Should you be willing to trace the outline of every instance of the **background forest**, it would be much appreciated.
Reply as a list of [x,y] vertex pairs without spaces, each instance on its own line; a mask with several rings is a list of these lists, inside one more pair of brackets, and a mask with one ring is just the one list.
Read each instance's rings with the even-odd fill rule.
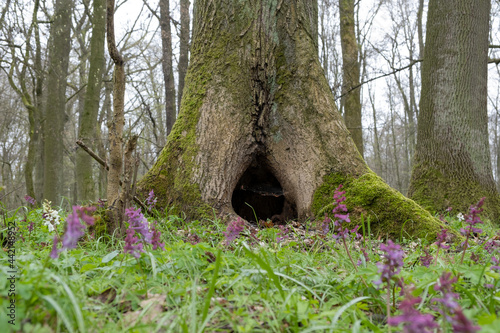
[[[8,209],[21,205],[26,193],[40,201],[45,196],[59,204],[106,197],[106,172],[75,143],[79,138],[102,157],[108,157],[108,125],[112,111],[112,62],[105,48],[90,53],[92,43],[104,47],[104,22],[93,18],[94,3],[90,1],[61,0],[67,9],[66,22],[53,21],[54,2],[48,1],[3,0],[0,22],[0,154],[1,166],[0,183],[3,188],[0,197]],[[370,167],[390,185],[403,193],[408,190],[416,141],[420,93],[420,72],[428,1],[393,0],[389,1],[357,1],[354,7],[354,28],[361,85],[359,89],[362,120],[360,129],[355,121],[347,126],[362,145],[363,155]],[[188,62],[192,8],[190,1],[151,1],[128,0],[118,1],[115,16],[117,44],[125,60],[126,90],[124,136],[139,135],[137,154],[139,158],[138,179],[151,167],[165,143],[179,108]],[[356,82],[341,74],[348,72],[349,63],[343,63],[338,1],[319,0],[319,57],[341,113]],[[500,184],[499,104],[500,98],[498,79],[500,7],[498,1],[493,1],[491,10],[488,85],[488,107],[489,133],[492,167],[496,183]],[[56,90],[56,84],[49,70],[50,46],[59,47],[56,60],[64,63],[58,76],[67,83]],[[92,42],[92,24],[100,31]],[[58,46],[53,44],[54,40],[68,40]]]

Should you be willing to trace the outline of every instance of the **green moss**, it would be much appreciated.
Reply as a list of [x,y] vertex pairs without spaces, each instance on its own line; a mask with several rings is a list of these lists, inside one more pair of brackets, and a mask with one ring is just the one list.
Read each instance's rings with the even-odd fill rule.
[[[236,58],[228,60],[225,56],[227,42],[230,38],[219,31],[219,38],[215,40],[216,45],[206,45],[206,43],[200,42],[193,44],[192,55],[192,61],[186,77],[186,84],[181,105],[181,111],[167,139],[167,143],[155,164],[139,183],[139,191],[146,195],[152,188],[158,198],[157,207],[162,208],[169,207],[172,214],[186,213],[188,218],[198,218],[212,215],[212,208],[202,200],[199,184],[193,183],[192,179],[198,168],[195,159],[199,150],[196,140],[196,128],[200,115],[200,110],[206,95],[207,87],[218,87],[212,83],[214,73],[230,72],[227,76],[229,83],[233,77],[239,77],[236,65]],[[242,86],[226,84],[230,87],[236,86],[243,90]],[[238,57],[233,51],[233,57]]]
[[432,167],[426,164],[420,163],[415,166],[409,191],[409,196],[423,207],[432,212],[441,212],[445,210],[449,207],[452,207],[454,212],[461,212],[466,213],[471,205],[477,203],[482,197],[486,197],[484,208],[484,216],[496,221],[500,215],[499,208],[500,202],[498,194],[495,189],[492,191],[488,191],[476,181],[471,180],[454,178],[444,174],[440,170],[440,168]]
[[403,237],[416,237],[434,239],[443,224],[424,209],[417,204],[386,184],[380,177],[370,171],[357,178],[336,173],[325,176],[323,184],[318,188],[314,195],[312,210],[315,215],[319,217],[331,212],[333,205],[333,192],[341,183],[346,193],[346,203],[352,221],[356,224],[360,222],[361,214],[366,218],[370,218],[372,231],[376,237],[380,236],[396,239]]

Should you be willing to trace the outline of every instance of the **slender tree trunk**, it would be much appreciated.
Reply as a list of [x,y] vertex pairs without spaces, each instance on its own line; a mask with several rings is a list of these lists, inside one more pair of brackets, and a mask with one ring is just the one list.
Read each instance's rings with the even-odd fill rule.
[[178,75],[179,79],[178,84],[178,99],[177,104],[180,109],[186,73],[187,73],[189,55],[190,33],[190,11],[189,13],[190,1],[188,0],[180,0],[180,18],[181,22],[180,35],[180,49],[178,67]]
[[44,197],[55,204],[59,204],[62,191],[63,165],[63,154],[64,150],[63,141],[63,132],[65,120],[66,93],[66,81],[68,70],[69,56],[71,45],[71,20],[74,3],[74,0],[56,0],[54,10],[54,20],[51,26],[49,56],[49,64],[47,84],[47,99],[45,115],[44,136]]
[[[37,0],[34,5],[31,24],[27,31],[25,44],[24,57],[20,64],[16,60],[14,47],[11,48],[12,61],[10,69],[7,75],[7,78],[11,87],[19,96],[28,112],[29,129],[28,136],[28,148],[26,162],[24,166],[24,176],[26,187],[26,194],[36,199],[35,188],[33,178],[33,173],[36,163],[36,146],[39,138],[38,127],[40,124],[40,111],[37,102],[37,98],[38,88],[43,80],[43,76],[39,59],[40,50],[39,35],[37,16],[39,9],[39,1]],[[29,61],[33,55],[35,58],[33,69],[34,74],[30,79],[28,76]],[[34,82],[36,91],[33,97],[26,82],[31,79]],[[31,46],[31,40],[35,34],[36,46],[34,55]],[[16,85],[14,74],[17,71],[17,79],[18,83]],[[2,13],[2,18],[5,14],[7,7]]]
[[396,186],[399,191],[402,191],[402,183],[400,173],[400,166],[397,141],[396,138],[396,133],[394,124],[395,122],[394,105],[393,103],[392,90],[389,86],[389,91],[390,97],[389,97],[391,124],[391,134],[392,142],[393,156],[395,171],[396,182]]
[[[140,182],[141,192],[146,193],[153,189],[158,196],[158,207],[172,206],[184,211],[188,217],[213,216],[213,209],[232,218],[239,216],[247,220],[256,220],[249,204],[255,211],[258,219],[275,219],[281,221],[295,218],[302,220],[315,216],[322,220],[326,212],[330,212],[333,192],[341,182],[345,189],[353,220],[372,214],[372,229],[375,233],[399,235],[402,227],[409,233],[422,236],[435,235],[440,223],[423,209],[388,186],[367,167],[352,140],[338,111],[318,58],[318,9],[316,1],[306,0],[287,1],[261,0],[253,1],[198,0],[195,4],[193,40],[189,70],[187,74],[181,113],[157,162]],[[403,223],[409,219],[415,223]]]
[[34,188],[37,201],[41,201],[43,197],[43,178],[44,156],[44,147],[42,118],[43,118],[42,114],[44,109],[43,104],[44,79],[45,75],[42,64],[42,52],[39,27],[36,24],[35,29],[35,43],[36,47],[35,52],[34,67],[35,77],[35,103],[36,111],[34,114],[34,128],[33,139],[35,146],[34,180]]
[[123,221],[124,204],[120,199],[120,184],[122,172],[122,160],[123,156],[122,141],[124,122],[124,104],[125,82],[125,74],[124,61],[116,46],[114,31],[114,14],[115,0],[107,0],[107,43],[109,54],[115,65],[114,70],[113,93],[113,117],[111,121],[108,125],[109,131],[109,166],[107,192],[108,212],[109,225],[107,229],[108,233],[112,234],[117,231],[119,235],[123,233]]
[[344,111],[344,119],[347,127],[350,132],[358,150],[362,157],[364,153],[362,129],[362,121],[360,95],[360,88],[352,89],[354,87],[359,86],[360,66],[358,61],[359,51],[355,33],[354,6],[354,0],[339,0],[340,29],[342,52],[342,71],[343,75],[342,94],[348,93],[342,97],[342,103]]
[[496,114],[495,121],[495,134],[496,164],[495,172],[496,174],[496,180],[497,190],[500,191],[500,136],[498,132],[499,126],[499,122],[498,109]]
[[485,195],[485,212],[494,217],[499,216],[499,201],[492,174],[488,135],[487,98],[487,73],[490,0],[457,0],[452,7],[447,0],[430,0],[428,14],[424,60],[422,70],[422,89],[418,127],[418,138],[413,172],[408,193],[415,200],[433,211],[443,210],[450,206],[459,211],[466,212],[471,204]]
[[[93,0],[93,7],[92,34],[90,45],[90,65],[83,111],[80,115],[79,123],[80,123],[78,137],[89,147],[95,149],[95,143],[97,120],[99,109],[100,94],[104,69],[104,47],[106,27],[106,0]],[[85,152],[81,149],[76,150],[76,161],[77,179],[79,199],[84,201],[91,200],[95,200],[95,184],[93,176],[92,158]]]
[[382,175],[382,167],[381,156],[379,140],[379,136],[377,124],[377,117],[375,103],[374,98],[370,92],[369,91],[370,104],[371,102],[372,110],[372,116],[374,129],[373,150],[374,148],[375,164],[376,172],[380,175]]
[[417,15],[417,28],[418,34],[419,48],[419,52],[420,58],[422,58],[424,54],[424,44],[423,23],[423,18],[424,0],[419,0],[419,3]]
[[175,95],[175,85],[173,73],[172,58],[172,42],[170,22],[169,0],[160,0],[160,22],[162,46],[162,61],[163,73],[165,84],[165,97],[166,119],[167,136],[171,131],[172,127],[175,122],[176,118]]
[[[409,103],[408,116],[409,136],[408,134],[409,140],[409,148],[410,146],[409,152],[412,160],[416,144],[416,131],[415,116],[418,115],[418,109],[416,105],[415,90],[414,74],[413,65],[409,69]],[[410,57],[410,64],[413,60],[413,53],[411,50]]]

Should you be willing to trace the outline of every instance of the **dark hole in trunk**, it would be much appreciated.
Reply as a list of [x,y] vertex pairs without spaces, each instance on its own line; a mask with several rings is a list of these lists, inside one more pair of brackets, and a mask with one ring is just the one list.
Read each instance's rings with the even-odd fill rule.
[[258,220],[271,220],[275,223],[283,223],[289,220],[297,218],[295,203],[286,196],[281,185],[263,159],[257,158],[248,168],[244,173],[238,182],[233,192],[232,199],[232,205],[235,212],[247,221],[257,222],[255,214]]

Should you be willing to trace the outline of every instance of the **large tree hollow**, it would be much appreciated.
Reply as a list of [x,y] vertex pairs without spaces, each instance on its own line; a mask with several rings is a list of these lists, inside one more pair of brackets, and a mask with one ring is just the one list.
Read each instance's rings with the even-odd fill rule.
[[257,222],[256,219],[265,221],[269,219],[276,223],[280,223],[297,218],[297,212],[294,201],[287,197],[282,186],[271,170],[262,158],[257,158],[246,170],[238,182],[233,192],[232,199],[232,205],[236,214],[248,221]]

